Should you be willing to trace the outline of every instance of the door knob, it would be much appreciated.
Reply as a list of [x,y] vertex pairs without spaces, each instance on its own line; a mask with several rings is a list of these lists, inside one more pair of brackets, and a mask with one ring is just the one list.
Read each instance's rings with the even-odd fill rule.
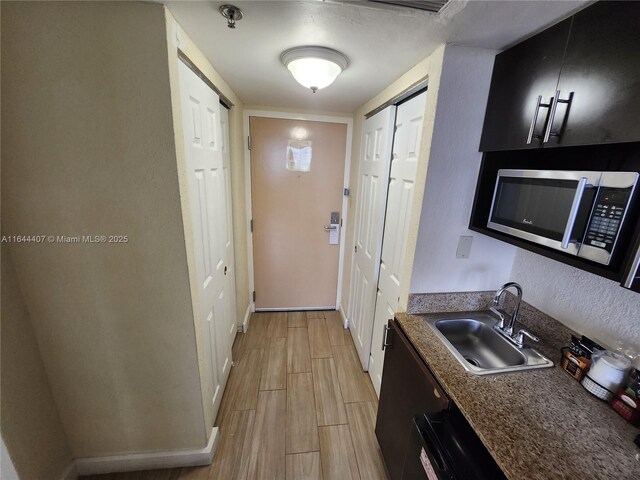
[[334,225],[325,225],[324,228],[325,232],[326,231],[336,230],[337,227]]

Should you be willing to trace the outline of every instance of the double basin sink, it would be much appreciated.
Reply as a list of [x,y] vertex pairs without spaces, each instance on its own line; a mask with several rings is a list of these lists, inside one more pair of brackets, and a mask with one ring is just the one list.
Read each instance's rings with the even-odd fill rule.
[[427,316],[427,323],[443,343],[466,370],[474,374],[481,375],[520,371],[550,367],[554,365],[552,361],[533,349],[528,347],[520,348],[495,330],[494,326],[497,322],[496,318],[487,311],[477,311],[473,312],[432,314]]

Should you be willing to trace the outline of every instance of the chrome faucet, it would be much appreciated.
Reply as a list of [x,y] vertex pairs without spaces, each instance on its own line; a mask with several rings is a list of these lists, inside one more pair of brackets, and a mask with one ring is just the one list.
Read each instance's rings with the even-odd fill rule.
[[[538,342],[539,338],[527,331],[522,329],[514,336],[514,329],[522,297],[522,289],[520,285],[514,282],[510,282],[505,284],[497,290],[491,305],[490,310],[498,316],[499,322],[493,327],[496,331],[505,337],[521,349],[525,347],[524,338],[527,337],[534,341]],[[502,310],[498,308],[500,299],[503,293],[510,288],[515,288],[517,294],[516,301],[516,305],[509,321],[505,327],[506,313]]]
[[[522,288],[518,283],[510,282],[505,284],[497,290],[492,303],[491,310],[499,316],[500,321],[496,328],[498,328],[509,337],[513,336],[513,332],[522,297]],[[505,318],[503,313],[498,309],[500,298],[505,291],[512,287],[516,289],[517,295],[516,306],[507,325],[504,325]]]

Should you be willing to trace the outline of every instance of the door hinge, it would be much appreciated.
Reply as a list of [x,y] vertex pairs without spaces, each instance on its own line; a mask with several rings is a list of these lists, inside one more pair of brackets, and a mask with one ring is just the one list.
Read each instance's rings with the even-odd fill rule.
[[250,232],[253,233],[253,219],[251,219],[250,222]]
[[253,302],[257,301],[256,300],[256,293],[254,290],[252,293]]
[[357,245],[355,245],[354,247],[354,251],[356,254],[358,250],[357,249]]
[[247,144],[248,150],[251,150],[251,137],[249,136],[247,136]]

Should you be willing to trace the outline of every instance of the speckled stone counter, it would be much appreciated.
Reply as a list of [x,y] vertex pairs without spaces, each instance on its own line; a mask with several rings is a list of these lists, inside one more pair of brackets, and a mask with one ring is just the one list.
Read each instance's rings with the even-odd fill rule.
[[[474,305],[473,309],[486,308],[481,297],[471,300],[473,294],[463,294],[459,303],[449,295],[444,309],[441,298],[409,302],[414,314],[396,313],[398,322],[447,393],[460,409],[508,478],[514,480],[600,479],[604,480],[640,478],[640,462],[636,458],[640,451],[632,441],[640,431],[626,422],[605,403],[594,397],[559,367],[524,372],[482,376],[475,376],[464,369],[426,323],[423,315],[415,314],[418,304],[422,301],[429,303],[422,308],[431,311],[465,311],[469,308],[454,308],[460,305]],[[562,345],[570,331],[560,323],[523,303],[521,323],[541,337],[541,345],[537,349],[558,363],[558,345]],[[488,302],[491,297],[478,292]]]

